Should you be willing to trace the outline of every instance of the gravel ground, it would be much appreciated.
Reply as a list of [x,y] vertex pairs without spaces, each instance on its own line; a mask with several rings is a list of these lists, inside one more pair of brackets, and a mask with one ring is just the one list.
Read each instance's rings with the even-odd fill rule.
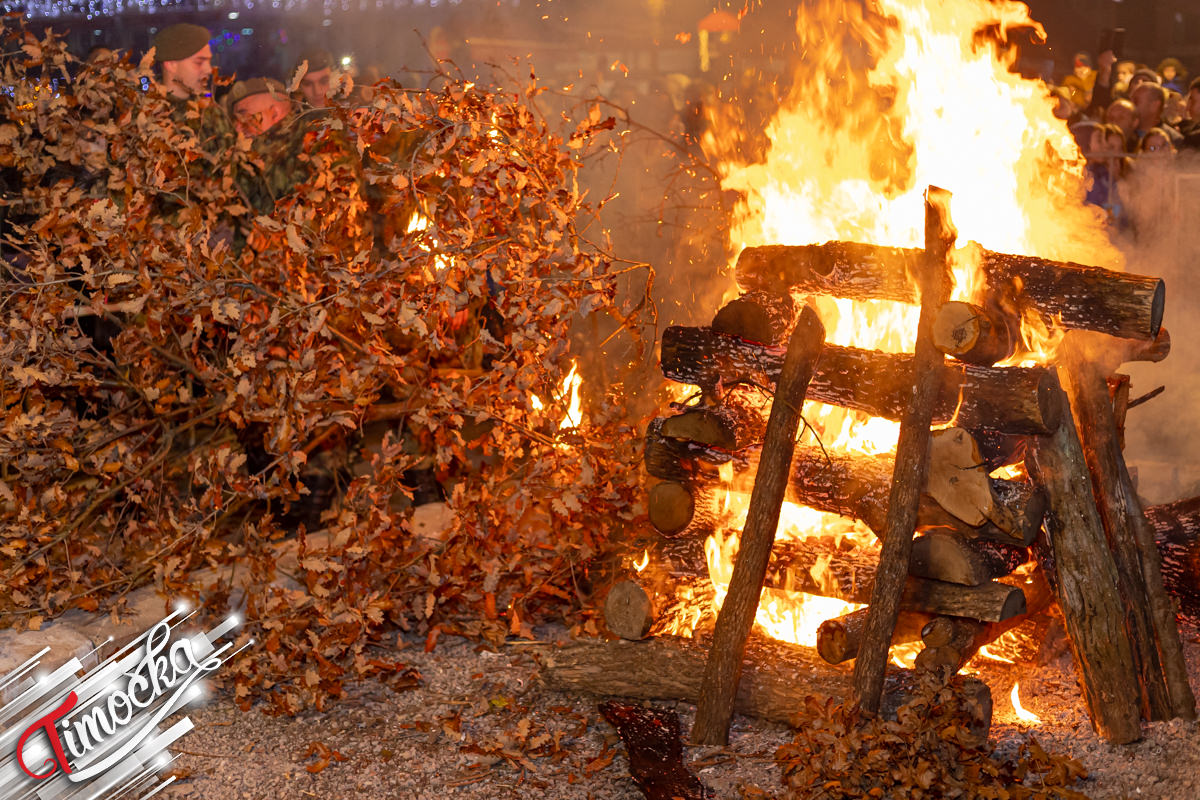
[[[177,744],[179,780],[159,796],[211,800],[331,798],[538,798],[611,800],[643,797],[630,780],[623,746],[590,698],[548,690],[539,684],[532,651],[547,644],[515,643],[495,653],[468,641],[442,638],[433,653],[425,653],[417,642],[403,644],[399,657],[421,674],[420,686],[400,693],[373,683],[355,684],[334,708],[289,719],[241,712],[220,696],[189,715],[197,727]],[[1090,777],[1076,788],[1095,798],[1153,798],[1191,800],[1200,796],[1200,725],[1178,721],[1147,725],[1143,742],[1121,747],[1108,746],[1092,732],[1075,680],[1069,654],[1030,663],[1005,664],[978,658],[973,665],[992,688],[996,704],[991,738],[1007,750],[1032,731],[1047,750],[1071,755],[1086,766]],[[736,717],[729,747],[687,748],[692,768],[718,798],[762,797],[782,794],[772,753],[791,737],[784,726]],[[1182,630],[1193,687],[1200,687],[1200,646],[1196,630]],[[1018,721],[1008,696],[1016,678],[1020,677],[1022,704],[1044,720],[1034,727]],[[685,732],[690,728],[692,708],[679,704]]]

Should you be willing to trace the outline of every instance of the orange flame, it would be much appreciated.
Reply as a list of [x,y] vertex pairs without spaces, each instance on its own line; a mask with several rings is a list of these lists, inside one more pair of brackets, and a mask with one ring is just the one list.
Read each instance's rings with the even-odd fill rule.
[[1037,725],[1042,722],[1041,717],[1025,709],[1020,702],[1019,693],[1019,683],[1015,681],[1010,696],[1014,712],[1016,716],[1020,721],[1033,725]]
[[[851,0],[824,0],[799,5],[796,28],[802,60],[793,90],[766,129],[770,141],[760,162],[749,164],[724,156],[745,140],[735,131],[715,131],[702,144],[720,163],[723,187],[740,197],[731,231],[732,249],[773,244],[799,245],[841,240],[907,247],[924,246],[924,189],[937,185],[952,192],[952,215],[960,237],[952,258],[958,299],[970,299],[978,283],[979,245],[995,251],[1118,267],[1122,258],[1108,240],[1101,211],[1084,205],[1085,163],[1065,123],[1055,118],[1047,85],[1012,72],[1016,51],[1008,47],[1008,32],[1023,28],[1043,33],[1023,3],[1006,0],[877,0],[867,5]],[[892,352],[913,351],[918,309],[901,303],[814,298],[830,342]],[[811,433],[830,450],[877,453],[895,449],[898,424],[811,402],[803,410]],[[813,641],[808,624],[771,622],[787,603],[804,607],[812,602],[767,594],[760,610],[760,625],[793,641]],[[853,529],[849,520],[799,512],[776,535],[803,537]],[[732,543],[716,536],[707,546],[713,582],[721,585],[731,574]],[[1028,321],[1025,346],[1038,354],[1052,349],[1057,331],[1041,319]],[[797,607],[793,618],[819,621],[849,609],[848,605],[812,613]],[[729,494],[729,511],[744,511],[745,495]]]

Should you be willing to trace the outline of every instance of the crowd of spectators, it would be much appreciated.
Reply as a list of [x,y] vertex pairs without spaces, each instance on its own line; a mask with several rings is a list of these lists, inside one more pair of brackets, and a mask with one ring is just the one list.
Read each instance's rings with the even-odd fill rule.
[[1087,201],[1106,209],[1114,223],[1123,227],[1131,224],[1127,203],[1134,178],[1152,176],[1160,182],[1172,174],[1169,167],[1177,156],[1200,151],[1200,76],[1191,80],[1183,63],[1175,58],[1165,58],[1155,68],[1118,58],[1111,50],[1100,53],[1094,66],[1086,52],[1075,55],[1072,73],[1053,89],[1057,102],[1055,115],[1067,121],[1087,161],[1092,182]]

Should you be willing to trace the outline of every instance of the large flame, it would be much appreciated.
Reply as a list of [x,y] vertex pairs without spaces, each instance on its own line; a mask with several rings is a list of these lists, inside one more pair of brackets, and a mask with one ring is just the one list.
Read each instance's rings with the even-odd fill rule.
[[[740,194],[731,235],[733,249],[770,244],[798,245],[840,240],[909,247],[924,246],[924,190],[933,184],[952,192],[951,213],[959,235],[955,259],[955,298],[971,299],[978,247],[1119,268],[1121,257],[1105,235],[1101,213],[1084,205],[1085,163],[1064,122],[1055,118],[1047,85],[1014,74],[1015,49],[1008,44],[1013,32],[1044,35],[1024,4],[1007,0],[879,0],[866,4],[849,0],[822,0],[797,9],[797,52],[802,54],[793,89],[768,127],[769,145],[761,162],[748,165],[726,156],[741,139],[734,131],[726,137],[718,130],[704,144],[721,162],[724,188]],[[819,298],[815,301],[831,342],[893,352],[912,352],[918,309],[904,304]],[[826,448],[880,453],[895,448],[898,424],[808,402],[803,416]],[[781,601],[771,596],[771,632],[798,641],[811,641],[816,622],[780,621]],[[713,540],[708,549],[714,583],[728,581],[728,542]],[[805,537],[850,524],[824,515],[778,534]],[[1027,334],[1029,348],[1042,349],[1055,333],[1049,330]],[[841,613],[827,608],[813,616],[800,603],[794,603],[798,621]]]

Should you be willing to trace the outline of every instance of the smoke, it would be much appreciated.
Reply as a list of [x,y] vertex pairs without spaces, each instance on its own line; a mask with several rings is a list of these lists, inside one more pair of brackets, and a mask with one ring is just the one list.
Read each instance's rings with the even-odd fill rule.
[[1165,392],[1128,412],[1126,423],[1126,461],[1136,470],[1139,494],[1150,503],[1167,502],[1200,494],[1200,461],[1195,455],[1200,443],[1200,415],[1196,400],[1200,393],[1200,279],[1195,271],[1200,238],[1200,153],[1183,152],[1173,159],[1160,161],[1142,157],[1119,190],[1130,225],[1115,237],[1125,255],[1129,272],[1162,277],[1167,287],[1164,326],[1171,334],[1171,353],[1163,363],[1130,363],[1121,370],[1131,376],[1131,397],[1135,398],[1163,385]]

